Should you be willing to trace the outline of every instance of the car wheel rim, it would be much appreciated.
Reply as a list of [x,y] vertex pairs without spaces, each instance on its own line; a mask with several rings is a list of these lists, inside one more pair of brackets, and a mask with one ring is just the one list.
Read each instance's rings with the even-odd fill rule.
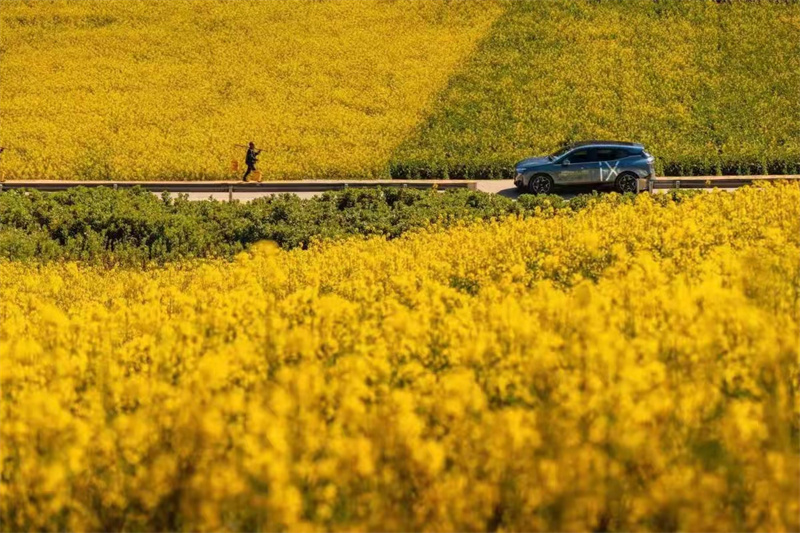
[[549,182],[547,178],[543,176],[535,177],[534,184],[534,191],[537,193],[544,193],[548,192],[549,188]]
[[625,176],[621,178],[620,187],[623,192],[635,192],[636,186],[635,179],[631,176]]

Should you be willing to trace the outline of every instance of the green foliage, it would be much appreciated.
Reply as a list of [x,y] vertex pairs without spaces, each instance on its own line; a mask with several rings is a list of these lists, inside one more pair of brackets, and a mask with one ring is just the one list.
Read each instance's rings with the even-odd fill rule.
[[[260,198],[250,202],[189,201],[184,195],[174,197],[165,192],[160,198],[140,188],[114,190],[106,187],[90,188],[79,187],[52,194],[29,190],[13,190],[0,194],[0,259],[48,261],[63,259],[126,265],[145,265],[150,262],[160,263],[188,258],[230,258],[257,241],[270,240],[287,249],[308,246],[314,240],[378,235],[395,238],[408,231],[434,224],[445,227],[460,221],[485,220],[514,214],[524,216],[548,216],[559,210],[577,211],[598,201],[625,203],[635,200],[634,194],[585,194],[566,200],[557,195],[537,196],[524,194],[516,201],[497,195],[465,190],[443,192],[400,188],[354,189],[328,192],[308,200],[289,194]],[[695,195],[698,191],[676,191],[655,196],[662,205]]]
[[584,139],[613,139],[642,142],[657,157],[656,170],[659,175],[719,175],[800,173],[800,2],[721,2],[673,0],[645,1],[615,0],[610,2],[515,0],[461,73],[452,78],[434,106],[434,112],[396,152],[390,168],[394,178],[510,178],[516,161],[528,156],[549,153],[564,143]]
[[282,195],[257,199],[249,203],[205,201],[195,202],[182,197],[156,196],[140,188],[116,191],[108,188],[78,188],[56,193],[14,190],[0,194],[0,258],[37,260],[72,259],[127,264],[168,261],[191,257],[231,257],[252,243],[262,240],[273,240],[284,248],[305,247],[314,239],[340,238],[352,235],[381,235],[395,237],[411,229],[434,223],[447,224],[468,218],[487,218],[518,212],[519,206],[507,198],[469,191],[440,193],[407,189],[356,189],[326,193],[319,197],[303,200],[294,195]]
[[[90,188],[78,187],[61,192],[47,193],[31,190],[13,190],[0,194],[0,259],[47,261],[65,259],[128,265],[171,261],[189,258],[231,257],[257,241],[270,240],[287,249],[307,246],[314,240],[379,235],[395,238],[408,231],[433,224],[447,226],[460,221],[485,220],[513,214],[525,216],[546,216],[558,210],[576,211],[598,201],[626,203],[634,200],[634,194],[585,194],[566,200],[557,195],[536,196],[524,194],[516,202],[502,196],[466,190],[439,192],[401,188],[354,189],[328,192],[312,199],[303,199],[291,194],[260,198],[250,202],[189,201],[184,195],[174,197],[165,192],[160,198],[140,188],[114,190],[106,187]],[[698,191],[676,191],[655,196],[660,203],[678,202]]]
[[[514,214],[525,216],[546,216],[562,209],[579,210],[602,197],[596,193],[565,200],[556,195],[540,196],[522,195],[517,202],[501,196],[465,190],[442,193],[399,188],[357,189],[327,193],[309,200],[288,194],[257,199],[249,203],[206,201],[190,201],[184,197],[165,194],[160,198],[140,188],[115,190],[103,188],[77,188],[55,193],[15,190],[0,194],[0,259],[45,261],[71,259],[108,264],[145,265],[150,262],[160,263],[188,258],[232,257],[253,243],[264,240],[274,241],[284,248],[307,247],[314,239],[336,239],[355,235],[397,237],[408,231],[433,224],[447,226],[460,221],[483,220]],[[604,201],[631,202],[634,195],[602,195]]]

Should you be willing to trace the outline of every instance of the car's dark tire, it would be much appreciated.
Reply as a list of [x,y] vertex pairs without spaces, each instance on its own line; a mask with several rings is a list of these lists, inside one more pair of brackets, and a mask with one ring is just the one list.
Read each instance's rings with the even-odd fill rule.
[[545,174],[538,174],[531,177],[528,184],[528,192],[532,194],[548,194],[552,191],[554,183],[552,178]]
[[630,172],[625,172],[618,176],[615,182],[615,190],[621,194],[628,193],[635,193],[637,190],[637,181],[638,179],[636,175]]

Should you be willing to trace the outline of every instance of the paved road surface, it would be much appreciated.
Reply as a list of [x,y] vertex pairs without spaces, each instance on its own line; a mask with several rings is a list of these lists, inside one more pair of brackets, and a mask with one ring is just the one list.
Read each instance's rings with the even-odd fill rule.
[[[477,182],[477,190],[489,193],[498,194],[513,199],[518,198],[521,193],[514,185],[512,180],[485,180]],[[576,187],[561,191],[554,191],[567,200],[580,194],[590,193],[594,190],[602,191],[607,189],[599,189],[596,187]],[[186,193],[190,200],[205,200],[212,198],[221,201],[228,201],[228,193]],[[234,192],[233,199],[241,201],[249,201],[261,197],[286,193],[252,192]],[[305,199],[323,194],[319,192],[299,192],[290,194],[295,194],[299,197]]]
[[[496,194],[509,198],[514,199],[518,198],[521,193],[514,185],[512,180],[485,180],[477,182],[477,190],[484,192]],[[581,186],[553,192],[568,200],[578,195],[590,193],[595,190],[601,192],[611,190],[607,187],[603,188],[588,186]],[[253,192],[234,192],[233,199],[241,201],[250,201],[256,198],[286,193]],[[190,200],[207,200],[209,197],[220,201],[228,201],[228,193],[186,193]],[[323,194],[319,192],[300,192],[296,193],[291,193],[305,199],[314,197]]]
[[[260,184],[223,181],[195,182],[133,182],[25,180],[0,182],[0,191],[18,188],[29,188],[45,191],[65,190],[79,186],[89,187],[104,186],[127,188],[135,185],[144,187],[158,194],[163,190],[181,191],[194,191],[184,193],[192,200],[205,200],[211,198],[221,201],[228,201],[229,191],[233,190],[233,199],[246,202],[260,197],[278,194],[295,194],[301,198],[310,198],[321,194],[321,190],[341,190],[348,187],[357,188],[371,188],[377,186],[407,187],[424,189],[436,185],[440,190],[454,188],[469,188],[514,199],[522,194],[514,186],[512,180],[486,180],[466,181],[396,180],[374,181],[354,180],[275,182]],[[660,192],[674,188],[709,188],[716,187],[727,190],[751,183],[789,179],[800,180],[800,175],[788,176],[739,176],[717,177],[713,176],[656,178],[641,186]],[[601,187],[595,186],[575,186],[561,190],[557,189],[553,192],[567,199],[582,194],[608,190],[609,185]]]

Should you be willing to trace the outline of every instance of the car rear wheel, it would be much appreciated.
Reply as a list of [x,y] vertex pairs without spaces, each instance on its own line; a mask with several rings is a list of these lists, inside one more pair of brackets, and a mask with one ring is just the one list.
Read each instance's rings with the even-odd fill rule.
[[528,184],[528,191],[533,194],[549,194],[553,187],[553,180],[549,176],[542,174],[532,176]]
[[635,193],[637,189],[637,176],[633,174],[628,172],[629,173],[624,173],[617,177],[615,183],[615,187],[616,191],[622,194],[627,193]]

